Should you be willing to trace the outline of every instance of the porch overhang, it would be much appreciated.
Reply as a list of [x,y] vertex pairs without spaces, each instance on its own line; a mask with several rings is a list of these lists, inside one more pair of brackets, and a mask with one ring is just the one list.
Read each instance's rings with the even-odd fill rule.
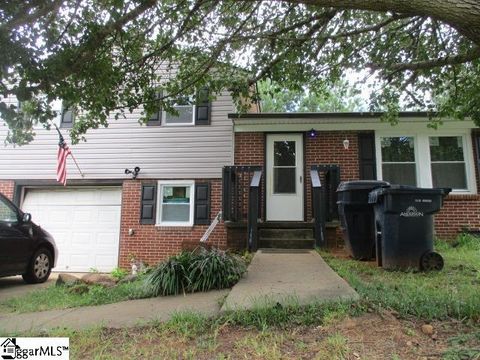
[[[395,125],[381,120],[383,113],[379,112],[366,112],[364,113],[285,113],[229,114],[229,118],[232,119],[235,132],[292,132],[307,131],[313,128],[318,131],[355,131],[368,130],[372,131],[391,130],[393,129],[398,130],[424,129],[426,131],[436,131],[428,127],[430,117],[433,113],[421,112],[403,112],[399,114],[399,123]],[[438,127],[442,130],[463,130],[476,128],[476,125],[470,120],[461,121],[452,119],[442,119],[442,124]]]

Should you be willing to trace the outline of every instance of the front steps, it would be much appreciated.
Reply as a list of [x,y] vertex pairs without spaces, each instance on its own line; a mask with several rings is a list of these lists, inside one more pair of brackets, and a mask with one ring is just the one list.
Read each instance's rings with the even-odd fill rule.
[[313,249],[315,240],[313,228],[281,228],[260,228],[259,231],[258,248],[290,249]]

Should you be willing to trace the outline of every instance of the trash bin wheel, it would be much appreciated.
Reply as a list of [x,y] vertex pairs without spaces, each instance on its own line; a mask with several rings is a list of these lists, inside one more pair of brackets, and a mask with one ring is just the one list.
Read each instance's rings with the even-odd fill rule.
[[444,261],[441,255],[435,252],[429,252],[431,251],[427,252],[423,255],[422,256],[420,260],[420,266],[423,271],[438,271],[442,270],[444,265]]

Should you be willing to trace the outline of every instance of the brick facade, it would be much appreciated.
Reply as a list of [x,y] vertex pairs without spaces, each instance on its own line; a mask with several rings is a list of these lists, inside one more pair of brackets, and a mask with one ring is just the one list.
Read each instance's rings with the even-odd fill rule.
[[1,193],[5,196],[11,200],[13,200],[15,184],[14,181],[6,180],[0,180],[0,193]]
[[440,238],[449,240],[455,238],[460,233],[465,230],[476,230],[480,229],[480,195],[450,195],[445,199],[443,208],[435,217],[435,228],[437,236]]
[[[132,257],[145,262],[150,265],[155,265],[162,260],[181,251],[185,242],[189,245],[185,247],[191,248],[193,243],[198,243],[209,225],[195,225],[191,227],[161,227],[154,225],[140,225],[141,192],[142,182],[138,180],[130,180],[123,183],[120,240],[119,266],[123,268],[129,268]],[[221,190],[222,184],[220,179],[214,179],[212,180],[196,180],[203,182],[209,181],[211,185],[211,219],[213,219],[221,209]],[[226,232],[223,223],[219,223],[210,237],[208,241],[209,244],[214,244],[222,248],[226,248]],[[129,236],[129,229],[134,229],[134,235]]]
[[[305,136],[305,181],[306,220],[310,221],[312,216],[311,211],[311,186],[309,170],[312,165],[340,165],[340,176],[342,181],[359,179],[358,131],[322,131],[312,138]],[[438,237],[445,239],[452,239],[464,230],[480,230],[480,195],[450,195],[445,200],[443,209],[435,216],[435,230]],[[235,165],[265,165],[265,134],[252,132],[235,133]],[[475,169],[478,191],[480,194],[480,178],[476,162]],[[343,148],[343,139],[349,139],[349,150]],[[341,236],[338,230],[336,236]]]

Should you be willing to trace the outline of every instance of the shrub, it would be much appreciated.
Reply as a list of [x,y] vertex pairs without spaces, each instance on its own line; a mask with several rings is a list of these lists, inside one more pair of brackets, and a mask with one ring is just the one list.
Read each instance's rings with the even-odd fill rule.
[[169,295],[199,291],[206,291],[214,289],[221,289],[229,287],[235,284],[242,276],[246,269],[244,261],[239,257],[218,249],[206,250],[202,248],[197,251],[185,251],[168,259],[160,264],[150,272],[146,279],[146,285],[150,292],[155,296],[164,295]]
[[170,295],[188,292],[190,285],[190,279],[188,271],[195,255],[193,252],[185,251],[177,255],[171,257],[166,261],[161,263],[149,273],[146,279],[146,285],[154,296],[165,295]]
[[193,261],[189,269],[192,291],[206,291],[214,289],[224,289],[232,286],[240,280],[246,269],[244,261],[239,257],[221,250],[213,249],[209,251],[202,249]]
[[128,276],[128,272],[125,270],[117,267],[111,271],[111,276],[117,280],[117,281],[123,279],[127,274]]

